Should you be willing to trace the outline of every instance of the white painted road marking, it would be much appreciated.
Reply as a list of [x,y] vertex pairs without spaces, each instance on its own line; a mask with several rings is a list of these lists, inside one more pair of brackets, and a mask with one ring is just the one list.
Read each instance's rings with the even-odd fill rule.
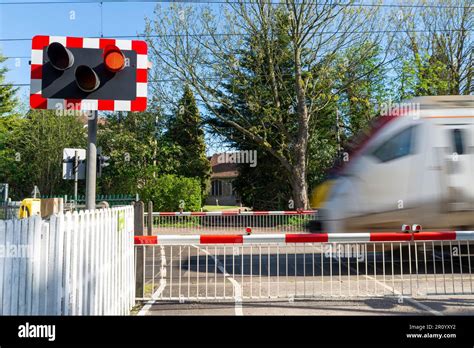
[[224,274],[225,278],[231,282],[233,286],[234,290],[235,308],[235,315],[238,316],[243,316],[242,301],[242,290],[240,284],[226,272],[223,266],[220,261],[219,261],[207,250],[196,247],[197,248],[201,250],[213,259],[216,264],[218,269]]
[[[166,287],[167,282],[166,281],[166,277],[167,273],[166,268],[167,263],[166,258],[165,251],[163,246],[161,246],[161,251],[160,249],[161,257],[161,262],[160,273],[161,277],[160,281],[160,285],[157,290],[153,293],[152,298],[152,300],[149,300],[137,315],[140,316],[144,316],[149,310],[156,301],[156,299],[160,297]],[[152,276],[155,277],[155,275]]]

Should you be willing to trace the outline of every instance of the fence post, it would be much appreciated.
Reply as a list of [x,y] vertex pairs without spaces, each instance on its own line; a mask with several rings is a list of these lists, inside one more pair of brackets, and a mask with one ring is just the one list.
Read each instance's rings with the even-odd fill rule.
[[152,236],[153,226],[153,203],[154,202],[150,201],[148,203],[148,207],[147,224],[147,228],[148,236]]
[[[135,288],[137,297],[142,297],[144,285],[144,278],[143,273],[144,267],[143,260],[144,252],[144,248],[136,248],[136,263],[135,267],[136,277],[135,276],[136,281]],[[144,201],[135,201],[134,204],[134,236],[140,236],[144,234]]]

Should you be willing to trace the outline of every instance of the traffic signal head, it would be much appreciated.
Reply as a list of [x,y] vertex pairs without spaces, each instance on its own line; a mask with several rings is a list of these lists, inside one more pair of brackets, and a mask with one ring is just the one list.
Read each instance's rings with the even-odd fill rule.
[[75,73],[75,80],[79,89],[85,92],[92,92],[96,90],[100,85],[100,80],[96,72],[90,67],[86,65],[81,65],[76,68]]
[[110,157],[99,154],[97,156],[97,165],[96,163],[97,175],[100,177],[102,174],[102,169],[109,166],[111,164],[108,162],[110,159]]
[[148,63],[146,42],[137,40],[122,40],[91,38],[57,37],[49,36],[35,36],[32,41],[31,78],[30,104],[32,108],[45,109],[88,110],[133,111],[145,111],[147,102],[147,75]]
[[116,46],[114,45],[108,45],[104,50],[104,62],[105,66],[108,70],[112,72],[116,72],[120,71],[124,68],[125,64],[125,57],[121,50]]
[[74,63],[74,57],[70,51],[59,42],[53,42],[48,46],[46,51],[48,59],[51,65],[56,69],[61,71],[70,68]]

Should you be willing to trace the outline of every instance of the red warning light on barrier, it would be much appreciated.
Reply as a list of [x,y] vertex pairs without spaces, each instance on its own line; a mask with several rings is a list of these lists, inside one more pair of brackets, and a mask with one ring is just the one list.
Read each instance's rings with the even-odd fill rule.
[[123,53],[117,46],[113,45],[109,45],[104,48],[104,63],[107,69],[112,72],[117,72],[123,69],[125,65],[125,57]]
[[252,231],[251,227],[246,227],[245,232],[246,230],[247,235],[250,235]]
[[411,230],[411,226],[407,225],[408,224],[403,224],[401,230],[403,232],[410,232]]

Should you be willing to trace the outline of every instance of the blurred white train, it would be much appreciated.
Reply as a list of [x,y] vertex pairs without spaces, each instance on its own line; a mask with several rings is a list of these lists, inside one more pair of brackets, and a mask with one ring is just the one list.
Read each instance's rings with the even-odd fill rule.
[[388,115],[378,117],[377,123],[369,134],[348,156],[347,161],[334,177],[315,190],[311,199],[312,207],[318,210],[318,220],[309,224],[310,231],[338,232],[397,231],[404,224],[421,224],[424,230],[474,230],[474,96],[437,96],[435,97],[420,97],[407,101],[390,111]]

